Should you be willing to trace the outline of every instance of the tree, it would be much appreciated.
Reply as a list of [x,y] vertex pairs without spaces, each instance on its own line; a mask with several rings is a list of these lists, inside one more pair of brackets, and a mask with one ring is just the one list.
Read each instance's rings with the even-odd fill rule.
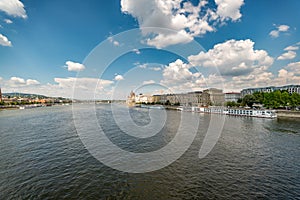
[[247,106],[252,107],[252,106],[255,102],[256,104],[255,99],[253,95],[247,95],[243,98],[242,103],[243,106]]

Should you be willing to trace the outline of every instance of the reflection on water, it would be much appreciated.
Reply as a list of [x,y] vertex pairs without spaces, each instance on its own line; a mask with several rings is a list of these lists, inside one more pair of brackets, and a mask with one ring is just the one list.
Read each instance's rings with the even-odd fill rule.
[[[279,199],[296,198],[300,196],[300,155],[300,121],[288,120],[276,120],[236,117],[227,116],[220,140],[212,151],[203,160],[197,157],[210,120],[210,115],[191,113],[189,115],[197,115],[200,119],[199,131],[193,143],[187,152],[179,159],[167,167],[157,171],[141,174],[133,174],[116,171],[102,164],[90,155],[78,138],[72,118],[71,106],[40,108],[28,110],[13,110],[0,112],[0,199],[67,199],[90,198],[97,199],[101,198],[122,199],[202,199],[228,198],[275,198]],[[122,134],[112,118],[108,106],[97,105],[97,115],[99,122],[112,142],[124,149],[136,152],[146,152],[161,148],[172,140],[177,129],[180,118],[180,113],[175,111],[167,111],[167,122],[165,127],[155,136],[148,138],[136,138]],[[141,126],[145,126],[149,121],[149,114],[147,110],[131,111],[132,118]],[[85,109],[84,104],[81,109]]]

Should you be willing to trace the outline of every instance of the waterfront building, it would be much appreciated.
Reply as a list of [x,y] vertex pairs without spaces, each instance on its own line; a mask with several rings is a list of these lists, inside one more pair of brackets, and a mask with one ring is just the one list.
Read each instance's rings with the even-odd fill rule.
[[153,99],[154,98],[150,95],[144,94],[138,94],[140,95],[136,95],[135,98],[135,103],[150,103],[154,102]]
[[219,89],[211,88],[201,92],[203,91],[195,91],[186,93],[170,94],[163,94],[159,95],[157,94],[152,96],[143,94],[135,95],[135,93],[131,91],[130,95],[127,97],[127,101],[126,101],[129,106],[134,106],[137,102],[138,104],[147,103],[158,103],[168,105],[194,106],[200,106],[219,105],[223,105],[225,101],[225,99],[223,91]]
[[225,102],[237,102],[240,98],[241,100],[241,93],[237,92],[227,92],[229,93],[225,93]]
[[2,92],[0,87],[0,102],[2,102]]
[[211,88],[208,89],[203,91],[203,93],[205,93],[209,94],[210,99],[210,103],[213,105],[219,106],[224,105],[225,101],[225,95],[221,89]]
[[132,90],[130,94],[127,98],[126,103],[128,106],[134,106],[135,104],[135,94]]
[[286,86],[282,86],[278,87],[272,86],[257,88],[251,88],[243,89],[241,92],[241,96],[244,97],[244,96],[253,94],[255,92],[273,92],[277,90],[281,90],[282,91],[286,90],[287,91],[291,94],[293,93],[297,93],[300,94],[300,85],[284,85]]
[[208,93],[204,93],[201,91],[196,91],[192,92],[185,93],[171,94],[167,94],[157,95],[153,95],[153,101],[157,103],[165,104],[169,104],[173,105],[175,104],[179,104],[182,106],[206,106],[210,105],[210,97]]

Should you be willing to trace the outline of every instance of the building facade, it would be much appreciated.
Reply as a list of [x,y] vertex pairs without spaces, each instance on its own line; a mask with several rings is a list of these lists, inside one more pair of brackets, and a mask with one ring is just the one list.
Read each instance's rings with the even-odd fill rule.
[[203,91],[196,91],[185,93],[173,94],[169,94],[153,95],[153,96],[141,94],[137,95],[136,96],[134,92],[131,92],[126,101],[129,106],[134,106],[137,102],[137,104],[142,103],[156,103],[170,105],[192,106],[202,106],[217,105],[219,106],[224,105],[225,101],[225,96],[222,90],[213,88],[211,88]]
[[126,104],[129,106],[134,106],[135,104],[135,93],[132,91],[131,91],[129,96],[127,97]]
[[224,105],[225,101],[225,95],[221,89],[211,88],[210,89],[204,90],[203,93],[205,93],[209,94],[210,99],[210,103],[211,105],[220,106]]
[[286,90],[287,91],[291,94],[293,93],[297,93],[300,94],[300,85],[287,85],[285,86],[277,87],[273,86],[257,88],[253,88],[243,89],[241,92],[241,96],[244,97],[244,96],[253,94],[255,92],[273,92],[277,90],[281,90],[282,91]]
[[237,102],[240,98],[241,100],[241,93],[235,92],[228,92],[230,93],[225,93],[225,102]]
[[169,104],[173,105],[175,104],[179,104],[182,106],[207,106],[211,104],[210,97],[211,96],[207,93],[205,93],[200,91],[196,91],[194,92],[183,93],[175,94],[167,94],[157,95],[153,95],[153,101],[157,103],[165,104]]

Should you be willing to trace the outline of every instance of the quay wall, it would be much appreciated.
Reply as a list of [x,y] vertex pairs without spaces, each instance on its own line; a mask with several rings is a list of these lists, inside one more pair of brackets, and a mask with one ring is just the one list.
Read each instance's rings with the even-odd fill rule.
[[300,111],[296,111],[282,110],[277,110],[277,117],[280,118],[300,118]]

